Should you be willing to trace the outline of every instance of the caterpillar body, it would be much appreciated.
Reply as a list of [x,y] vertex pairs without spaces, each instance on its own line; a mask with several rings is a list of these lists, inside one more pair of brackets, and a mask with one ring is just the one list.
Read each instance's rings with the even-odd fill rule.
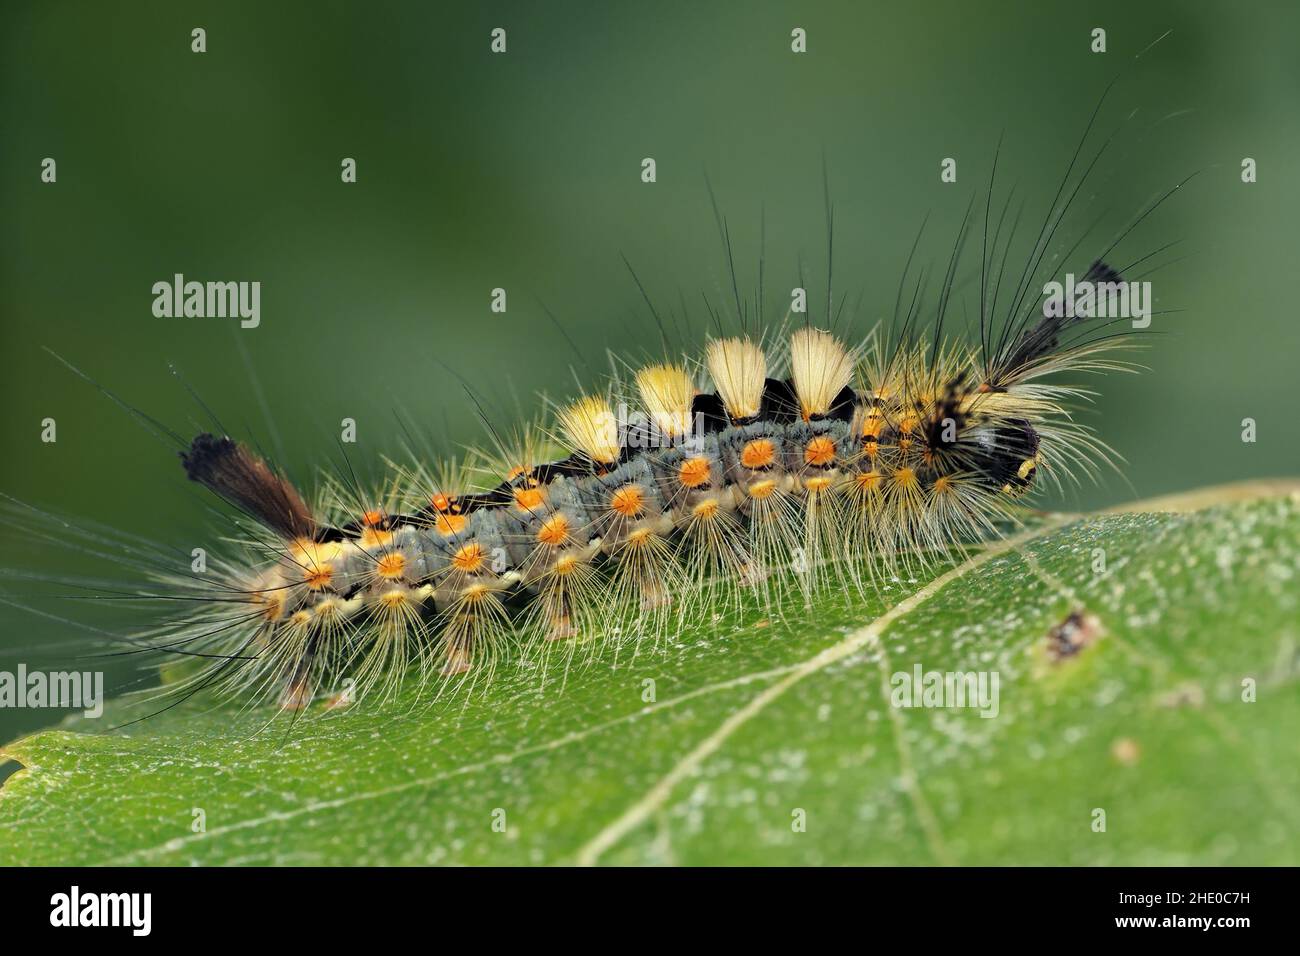
[[[1123,336],[1093,334],[1080,317],[1039,311],[974,347],[952,342],[887,341],[877,330],[857,345],[809,323],[796,328],[775,348],[747,335],[710,339],[700,362],[654,362],[615,379],[606,390],[558,406],[551,423],[528,429],[512,448],[438,469],[422,459],[397,469],[395,481],[371,495],[331,478],[311,506],[286,477],[249,448],[225,435],[200,434],[180,453],[187,474],[256,521],[261,530],[243,542],[236,570],[214,585],[175,575],[165,582],[174,598],[193,600],[194,614],[162,634],[166,644],[210,661],[183,686],[213,686],[299,710],[342,677],[352,678],[353,695],[390,696],[412,670],[441,686],[489,677],[509,647],[541,653],[668,633],[694,607],[753,592],[770,601],[776,588],[863,590],[913,564],[940,560],[957,546],[987,538],[1016,517],[1016,500],[1037,484],[1096,471],[1109,452],[1068,410],[1085,393],[1074,386],[1043,382],[1051,374],[1124,368],[1106,353],[1127,343]],[[1118,281],[1119,273],[1096,261],[1087,277]],[[489,483],[470,479],[484,470],[496,473]],[[543,454],[556,441],[567,454]]]

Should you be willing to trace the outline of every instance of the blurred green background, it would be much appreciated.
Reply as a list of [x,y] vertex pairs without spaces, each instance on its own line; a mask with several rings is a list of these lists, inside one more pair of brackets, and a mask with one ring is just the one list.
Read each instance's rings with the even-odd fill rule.
[[[1055,243],[1060,252],[1093,226],[1068,267],[1078,273],[1144,205],[1194,172],[1199,174],[1125,240],[1112,257],[1121,266],[1177,241],[1150,262],[1157,309],[1144,375],[1109,378],[1089,419],[1128,462],[1121,474],[1053,503],[1083,508],[1234,479],[1299,472],[1294,387],[1300,332],[1294,313],[1300,10],[1294,3],[1083,2],[745,3],[5,2],[0,37],[0,346],[3,350],[0,492],[157,539],[183,554],[211,537],[212,516],[170,451],[41,350],[46,345],[184,434],[204,424],[203,414],[167,367],[172,362],[230,429],[268,442],[270,433],[240,352],[244,346],[296,475],[336,457],[339,419],[358,421],[352,464],[371,473],[402,438],[392,410],[400,407],[449,449],[481,439],[484,429],[450,366],[475,386],[497,426],[509,426],[539,389],[562,398],[606,368],[605,349],[633,357],[655,350],[659,337],[620,255],[628,257],[659,308],[683,311],[697,343],[709,328],[703,300],[730,311],[730,282],[705,178],[729,224],[742,286],[754,289],[763,217],[769,310],[783,308],[803,266],[814,304],[825,298],[824,161],[835,213],[835,285],[858,309],[855,329],[890,314],[907,249],[928,214],[917,262],[941,275],[963,212],[984,191],[1000,136],[999,202],[1013,184],[1026,212],[1009,270],[1016,276],[1092,109],[1115,76],[1090,147],[1115,134]],[[262,282],[261,327],[241,332],[234,320],[153,317],[151,285],[180,271],[189,279]],[[67,626],[0,606],[0,667],[74,665]],[[6,566],[95,574],[94,560],[46,555],[7,531],[0,552]],[[978,309],[977,243],[971,245],[951,318]],[[49,712],[0,711],[0,739],[49,722]],[[36,587],[4,582],[11,599],[34,604]],[[508,313],[488,311],[493,287],[508,289]],[[958,183],[939,182],[942,158],[958,159]],[[1257,159],[1259,182],[1240,182],[1241,158]],[[489,52],[492,28],[507,29],[508,53]],[[1108,53],[1089,52],[1092,28],[1107,29]],[[340,182],[342,158],[357,159],[358,183]],[[39,441],[43,418],[57,419],[58,443]],[[808,53],[790,52],[792,28],[807,30]],[[57,159],[57,184],[39,181],[44,157]],[[1258,443],[1240,441],[1242,418],[1258,421]],[[640,161],[656,158],[658,182],[641,183]],[[190,52],[192,28],[206,29],[207,53]],[[109,669],[119,682],[134,662],[116,660]],[[583,358],[545,315],[549,306]]]

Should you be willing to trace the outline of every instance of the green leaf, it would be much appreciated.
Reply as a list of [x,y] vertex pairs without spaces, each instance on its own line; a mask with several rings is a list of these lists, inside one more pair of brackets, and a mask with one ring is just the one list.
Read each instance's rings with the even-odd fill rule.
[[[1276,483],[1217,489],[1094,516],[1052,516],[926,581],[894,585],[879,602],[835,598],[784,607],[784,619],[752,609],[682,633],[661,652],[608,654],[541,689],[536,671],[503,672],[488,692],[431,707],[335,712],[263,730],[269,714],[211,701],[184,706],[112,734],[53,729],[18,741],[4,753],[24,766],[0,788],[0,864],[391,864],[446,863],[921,864],[1295,864],[1300,861],[1300,698],[1296,684],[1300,638],[1300,484]],[[997,672],[998,716],[972,709],[891,707],[891,676],[923,671]],[[1073,611],[1082,611],[1093,640],[1078,653],[1055,659],[1048,637]],[[207,832],[194,832],[195,811],[202,811]],[[105,720],[130,713],[117,703]]]

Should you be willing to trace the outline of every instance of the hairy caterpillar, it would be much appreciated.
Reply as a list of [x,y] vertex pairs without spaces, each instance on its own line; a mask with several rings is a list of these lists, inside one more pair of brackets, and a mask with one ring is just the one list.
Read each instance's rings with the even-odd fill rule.
[[[839,330],[828,300],[824,323],[789,313],[778,329],[747,329],[738,298],[739,334],[715,334],[696,360],[669,355],[614,376],[605,388],[558,405],[548,419],[463,461],[439,466],[416,453],[381,486],[364,490],[352,475],[328,474],[311,500],[260,454],[225,434],[202,433],[188,442],[173,433],[186,474],[247,517],[229,570],[188,576],[140,566],[156,583],[134,593],[176,609],[161,626],[130,638],[132,646],[186,655],[204,665],[170,690],[186,692],[210,687],[295,711],[347,678],[350,699],[391,696],[411,672],[442,687],[486,680],[509,649],[524,656],[566,652],[607,639],[657,640],[686,615],[751,592],[772,603],[779,589],[859,591],[993,535],[1016,518],[1017,499],[1040,483],[1096,474],[1111,453],[1070,411],[1088,393],[1057,375],[1122,369],[1109,353],[1130,343],[1126,330],[1072,308],[1046,307],[1033,294],[1033,281],[1062,211],[1054,209],[1000,323],[994,321],[1002,275],[986,252],[981,263],[979,343],[945,338],[943,323],[961,245],[953,253],[930,332],[917,333],[918,298],[898,329],[876,328],[858,340]],[[1093,284],[1123,282],[1121,273],[1097,258],[1083,278]]]
[[[556,460],[538,459],[538,443],[528,438],[499,462],[499,483],[477,492],[464,485],[465,466],[438,481],[423,461],[401,470],[393,489],[364,499],[332,481],[314,505],[257,454],[228,437],[201,433],[181,454],[186,474],[255,520],[268,534],[245,543],[240,570],[218,585],[224,602],[206,605],[193,580],[169,581],[174,595],[190,594],[204,613],[168,640],[215,658],[194,682],[276,697],[283,707],[299,708],[342,673],[354,678],[358,694],[392,692],[410,668],[445,679],[489,672],[507,643],[544,647],[601,635],[618,608],[633,608],[642,638],[672,628],[674,605],[769,586],[771,578],[789,575],[808,592],[833,585],[863,588],[901,561],[935,559],[955,545],[994,535],[1016,498],[1040,480],[1094,467],[1107,453],[1063,408],[1074,390],[1038,381],[1051,372],[1114,368],[1103,354],[1122,342],[1106,337],[1062,345],[1076,318],[1043,316],[985,353],[951,344],[899,343],[890,349],[878,335],[857,348],[811,324],[795,328],[780,351],[743,336],[711,339],[699,367],[680,361],[646,365],[604,394],[583,396],[556,409],[554,430],[570,451]],[[1088,276],[1119,276],[1098,262]],[[635,400],[642,416],[615,412]]]

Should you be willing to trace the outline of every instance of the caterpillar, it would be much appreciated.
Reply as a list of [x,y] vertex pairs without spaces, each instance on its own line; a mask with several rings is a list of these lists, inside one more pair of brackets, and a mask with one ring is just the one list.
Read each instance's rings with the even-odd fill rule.
[[[662,635],[695,606],[749,591],[771,602],[774,588],[789,580],[808,595],[829,588],[865,589],[911,562],[941,561],[954,547],[988,538],[1014,519],[1015,502],[1039,483],[1094,470],[1110,453],[1067,409],[1079,388],[1040,381],[1051,374],[1121,368],[1106,353],[1125,344],[1123,335],[1068,340],[1085,319],[1046,313],[979,349],[943,340],[890,342],[878,330],[857,344],[805,321],[767,341],[746,334],[710,338],[699,361],[676,359],[650,363],[613,378],[607,388],[558,405],[549,421],[525,429],[520,440],[441,470],[423,459],[395,468],[395,480],[371,494],[329,476],[312,502],[256,451],[226,435],[199,433],[179,454],[186,475],[256,522],[229,572],[215,584],[172,575],[162,582],[174,600],[191,600],[195,609],[159,638],[211,661],[183,685],[275,700],[280,708],[300,710],[342,674],[352,678],[356,696],[392,696],[409,673],[446,682],[488,678],[507,648],[575,648],[609,635],[615,615],[629,609],[638,640]],[[1120,282],[1118,273],[1098,260],[1084,278]],[[472,473],[494,473],[496,482],[473,487]],[[548,444],[562,444],[565,454],[545,457]]]
[[[568,662],[608,641],[656,646],[685,620],[752,595],[767,608],[787,608],[786,594],[863,593],[941,563],[1020,522],[1026,495],[1043,485],[1098,478],[1115,454],[1073,413],[1092,394],[1069,376],[1133,370],[1112,353],[1135,345],[1124,320],[1075,300],[1038,302],[1032,285],[1069,202],[1051,209],[1022,276],[998,311],[1010,237],[996,263],[1002,220],[980,259],[979,340],[947,335],[944,324],[971,212],[962,223],[929,329],[920,332],[921,281],[902,321],[882,322],[857,338],[843,328],[828,285],[825,315],[817,321],[794,307],[774,326],[763,328],[761,279],[755,323],[736,292],[737,330],[717,328],[694,357],[670,350],[633,365],[618,359],[603,386],[551,406],[549,414],[504,439],[493,430],[492,447],[438,463],[411,446],[405,463],[389,461],[389,478],[365,488],[350,470],[323,471],[316,492],[307,495],[263,453],[216,427],[188,440],[99,387],[177,449],[185,475],[234,509],[237,532],[218,567],[186,574],[145,546],[125,559],[111,533],[82,528],[76,546],[135,568],[150,580],[113,593],[166,606],[161,622],[117,640],[132,650],[176,654],[193,666],[163,692],[189,695],[205,689],[297,713],[345,682],[330,704],[392,699],[409,678],[437,697],[444,689],[486,683],[507,658],[529,663],[560,652]],[[1105,260],[1132,225],[1087,267],[1080,289],[1123,288],[1124,275]],[[1139,223],[1181,183],[1136,218]],[[27,507],[29,526],[43,517]]]

